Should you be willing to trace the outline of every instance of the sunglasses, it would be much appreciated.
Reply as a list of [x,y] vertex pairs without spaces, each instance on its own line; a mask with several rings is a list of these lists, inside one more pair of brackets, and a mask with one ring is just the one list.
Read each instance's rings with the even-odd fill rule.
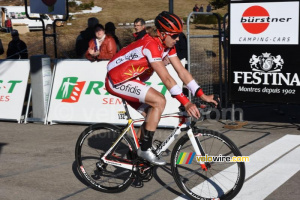
[[175,40],[176,39],[179,37],[179,34],[174,34],[166,32],[165,33],[165,34],[170,36],[171,38]]

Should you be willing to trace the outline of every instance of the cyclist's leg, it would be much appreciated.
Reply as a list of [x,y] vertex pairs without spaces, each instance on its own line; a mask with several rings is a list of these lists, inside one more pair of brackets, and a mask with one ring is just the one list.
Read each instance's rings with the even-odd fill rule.
[[[140,129],[138,131],[137,136],[140,140],[142,144],[141,148],[144,152],[145,151],[152,146],[152,141],[153,135],[156,129],[165,106],[165,99],[163,95],[152,88],[150,88],[146,94],[145,103],[139,103],[128,101],[127,102],[134,108],[139,112],[146,118]],[[144,136],[146,133],[146,141],[144,137]]]
[[151,148],[152,144],[152,139],[155,131],[158,125],[161,115],[162,114],[165,107],[166,102],[164,96],[153,88],[150,88],[147,93],[145,99],[145,103],[151,107],[147,110],[147,114],[144,126],[144,128],[142,128],[142,135],[144,136],[142,140],[141,141],[141,149],[142,151],[146,151],[147,149]]
[[146,120],[145,121],[144,128],[140,129],[142,130],[142,134],[143,136],[141,140],[141,148],[138,149],[138,156],[142,157],[143,158],[154,164],[159,165],[165,165],[166,163],[163,159],[159,158],[153,153],[151,149],[152,145],[153,136],[160,120],[161,114],[162,114],[165,107],[166,101],[163,95],[157,91],[152,88],[150,88],[146,94],[145,103],[149,105],[150,107],[147,112]]
[[160,120],[162,114],[165,108],[166,102],[166,100],[164,96],[159,92],[152,88],[150,88],[147,93],[145,99],[145,103],[151,106],[149,108],[147,113],[145,129],[151,131],[155,131],[157,127]]
[[154,164],[162,165],[166,162],[156,157],[151,150],[152,142],[153,135],[156,129],[162,113],[164,109],[166,102],[164,96],[160,93],[154,89],[142,82],[136,79],[130,80],[118,85],[114,86],[111,81],[107,78],[105,83],[107,91],[113,95],[117,96],[127,101],[132,106],[137,110],[140,110],[142,105],[140,104],[146,103],[151,107],[147,109],[147,114],[145,123],[144,136],[141,142],[141,147],[138,151],[138,155]]

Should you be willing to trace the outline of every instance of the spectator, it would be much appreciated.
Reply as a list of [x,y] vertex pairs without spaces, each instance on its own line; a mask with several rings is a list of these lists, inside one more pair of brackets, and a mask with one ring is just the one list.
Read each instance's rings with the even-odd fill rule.
[[1,39],[0,40],[0,54],[1,56],[4,52],[4,50]]
[[16,30],[12,30],[11,35],[12,37],[12,41],[9,42],[7,52],[7,59],[28,59],[28,55],[26,43],[21,40],[20,40],[18,31]]
[[136,32],[132,35],[135,37],[135,41],[142,38],[146,33],[145,26],[145,20],[141,18],[138,18],[134,20],[134,28]]
[[212,9],[210,4],[208,4],[206,10],[206,12],[211,12]]
[[107,22],[105,25],[105,34],[113,37],[116,43],[117,47],[117,53],[122,47],[117,36],[116,37],[115,31],[116,27],[115,27],[114,23],[110,22]]
[[12,31],[12,24],[11,20],[7,15],[7,19],[5,23],[6,29],[8,34],[9,33]]
[[202,3],[199,9],[199,12],[204,12],[204,8]]
[[148,33],[153,31],[153,27],[149,26],[147,26],[146,28],[145,26],[146,33]]
[[179,35],[179,40],[180,41],[176,42],[175,46],[177,53],[178,58],[181,60],[185,58],[186,60],[187,58],[187,39],[184,33],[182,31]]
[[82,30],[76,40],[76,52],[77,58],[84,58],[84,56],[89,46],[89,41],[93,38],[95,37],[95,31],[94,33],[95,24],[96,26],[99,22],[97,18],[93,17],[88,19],[88,26],[83,32]]
[[98,24],[95,27],[94,31],[95,33],[95,37],[89,41],[89,46],[87,51],[86,52],[85,56],[88,60],[92,61],[108,60],[112,58],[116,53],[117,52],[117,48],[116,43],[113,37],[105,34],[105,30],[103,26],[104,25]]
[[193,12],[199,12],[199,8],[198,4],[195,4],[194,9],[193,7]]

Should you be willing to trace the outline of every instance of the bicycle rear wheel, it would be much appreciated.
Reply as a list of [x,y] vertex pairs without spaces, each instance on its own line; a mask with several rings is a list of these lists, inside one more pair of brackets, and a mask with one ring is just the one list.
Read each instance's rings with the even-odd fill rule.
[[[175,180],[179,188],[191,199],[231,199],[238,194],[244,182],[245,176],[245,166],[244,162],[230,162],[210,161],[206,162],[207,171],[202,170],[195,155],[193,159],[189,155],[193,156],[194,149],[187,135],[184,135],[176,144],[173,150],[171,158],[172,171]],[[239,150],[231,140],[225,136],[215,131],[207,130],[195,129],[194,135],[196,140],[199,141],[203,150],[202,154],[210,156],[217,156],[215,157],[228,156],[231,158],[234,156],[242,156]]]
[[[133,174],[131,170],[126,169],[107,164],[102,161],[101,158],[109,149],[114,143],[119,136],[122,130],[119,127],[109,124],[102,123],[104,124],[98,124],[92,125],[83,131],[79,137],[76,144],[75,152],[75,156],[78,170],[81,175],[89,184],[93,188],[100,191],[110,193],[120,192],[126,190],[131,184],[133,180]],[[130,162],[134,159],[135,155],[132,150],[134,146],[133,141],[128,136],[124,135],[121,140],[116,146],[113,150],[111,156],[112,160],[117,159],[123,161]]]

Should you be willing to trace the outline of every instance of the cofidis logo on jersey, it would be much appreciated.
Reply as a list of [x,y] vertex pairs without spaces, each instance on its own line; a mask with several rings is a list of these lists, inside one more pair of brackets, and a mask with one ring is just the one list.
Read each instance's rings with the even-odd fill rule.
[[231,19],[230,24],[231,44],[264,44],[268,45],[281,44],[299,44],[299,2],[273,2],[271,3],[240,3],[231,5]]

